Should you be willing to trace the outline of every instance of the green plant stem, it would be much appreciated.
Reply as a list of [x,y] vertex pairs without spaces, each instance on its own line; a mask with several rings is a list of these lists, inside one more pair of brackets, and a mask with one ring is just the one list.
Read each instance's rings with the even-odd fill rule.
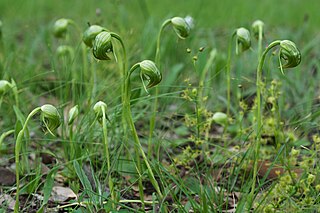
[[263,65],[267,54],[272,48],[280,44],[279,40],[272,42],[262,54],[258,64],[257,71],[256,88],[257,86],[256,96],[257,94],[257,104],[256,117],[257,121],[256,126],[256,140],[254,144],[254,161],[253,178],[250,195],[249,197],[250,204],[251,206],[254,199],[255,187],[257,175],[258,166],[257,161],[258,163],[258,156],[260,148],[261,137],[262,125],[262,120],[261,101],[261,97],[262,71]]
[[[122,48],[123,53],[122,64],[121,78],[123,78],[123,82],[125,82],[126,73],[127,67],[126,69],[127,60],[126,49],[124,44],[120,36],[117,34],[113,32],[110,32],[110,33],[112,37],[117,39],[119,42]],[[124,92],[123,90],[122,92]],[[123,88],[124,90],[124,87]]]
[[[91,99],[90,104],[93,103],[94,99],[95,101],[96,91],[96,87],[97,73],[95,64],[91,62],[90,66],[91,72],[91,81],[90,79],[91,87],[90,85],[91,89]],[[92,56],[91,59],[92,60],[93,60]]]
[[[150,160],[153,154],[153,142],[153,135],[155,127],[155,122],[158,106],[158,96],[159,90],[158,86],[155,86],[155,90],[154,101],[153,105],[152,112],[149,123],[150,123],[149,131],[148,144],[148,157]],[[161,37],[162,33],[166,26],[167,26],[171,23],[171,19],[167,19],[162,25],[159,32],[157,39],[155,60],[155,64],[157,65],[159,70],[161,69],[160,64],[160,57],[161,57],[160,53],[160,49]]]
[[[142,169],[139,152],[140,152],[139,147],[140,146],[136,143],[140,144],[134,124],[132,117],[130,106],[130,74],[128,74],[124,86],[124,99],[123,106],[124,104],[123,112],[123,116],[126,120],[127,124],[128,124],[134,138],[135,144],[134,143],[134,148],[137,166],[138,178],[139,193],[141,201],[142,201],[142,208],[144,208],[144,194],[142,180]],[[125,133],[125,137],[127,136]]]
[[20,183],[20,178],[19,174],[20,170],[20,160],[19,158],[21,145],[25,130],[26,130],[28,122],[35,114],[41,110],[41,107],[37,107],[29,114],[23,126],[23,127],[18,134],[16,141],[15,148],[15,162],[16,166],[15,170],[16,174],[16,187],[17,185],[16,194],[16,200],[14,209],[14,213],[18,213],[19,211],[19,201]]
[[72,158],[68,157],[70,161],[71,160],[74,160],[75,158],[75,147],[73,139],[73,124],[70,124],[69,127],[69,147],[70,147],[69,149],[70,153],[66,153],[66,156],[72,156],[70,157]]
[[233,34],[229,42],[228,49],[228,55],[226,68],[227,82],[227,114],[228,118],[230,118],[230,114],[231,100],[231,62],[232,46],[232,42],[234,35],[235,34]]
[[[198,103],[199,101],[200,108],[204,108],[204,96],[207,96],[207,93],[204,95],[205,79],[209,70],[210,66],[212,65],[217,53],[217,51],[218,50],[214,49],[210,51],[209,58],[207,61],[203,70],[202,71],[199,82]],[[205,152],[208,151],[208,142],[209,132],[209,128],[205,128],[205,136],[204,141],[202,146],[202,150],[205,157]]]
[[205,79],[210,68],[213,63],[215,58],[217,54],[217,50],[215,49],[211,50],[211,51],[209,55],[209,58],[206,63],[204,68],[201,74],[199,82],[199,97],[201,100],[202,105],[203,103],[203,99],[207,94],[206,92],[204,96],[204,93]]
[[[151,167],[148,161],[148,159],[144,152],[137,133],[132,116],[130,106],[130,77],[133,71],[137,68],[138,68],[139,64],[135,64],[130,70],[126,78],[125,91],[125,95],[126,93],[124,104],[125,108],[125,112],[126,118],[134,139],[136,152],[141,154],[145,164],[146,164],[148,171],[150,180],[156,191],[160,199],[160,201],[163,197],[162,192],[161,194],[160,188],[157,181],[156,180]],[[137,158],[138,170],[140,166],[140,171],[137,171],[141,173],[141,166],[139,158],[139,156],[137,153]]]
[[8,131],[7,131],[3,133],[2,134],[0,137],[0,149],[1,151],[1,147],[4,139],[5,138],[11,134],[15,132],[15,130],[10,130]]
[[259,28],[258,46],[258,60],[259,62],[262,52],[262,48],[263,34],[263,28],[261,25]]
[[18,89],[16,84],[14,80],[12,78],[11,81],[11,87],[14,95],[16,107],[20,108],[19,107],[19,98]]
[[120,78],[122,79],[121,94],[121,100],[123,104],[122,111],[121,122],[122,122],[124,138],[124,143],[125,143],[127,147],[128,145],[127,126],[125,109],[124,102],[125,104],[126,94],[126,89],[125,89],[127,73],[127,55],[125,46],[121,38],[118,34],[111,32],[111,36],[119,41],[120,44],[122,49],[122,56],[121,60],[122,68],[120,68],[121,72],[120,73]]
[[107,129],[106,120],[106,115],[105,108],[103,107],[101,107],[102,111],[102,116],[103,114],[102,121],[102,126],[103,130],[104,142],[105,151],[107,162],[108,177],[109,186],[111,195],[112,203],[113,208],[115,208],[116,194],[115,195],[114,185],[112,179],[112,173],[110,159],[108,141]]

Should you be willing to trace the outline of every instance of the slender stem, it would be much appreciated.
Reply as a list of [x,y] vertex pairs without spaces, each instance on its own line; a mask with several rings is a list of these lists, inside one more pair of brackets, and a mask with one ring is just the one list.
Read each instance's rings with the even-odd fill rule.
[[[125,103],[126,91],[125,86],[126,82],[127,70],[127,58],[126,49],[124,44],[121,38],[118,34],[111,32],[111,36],[118,40],[122,48],[122,53],[123,53],[121,61],[122,61],[122,69],[120,74],[121,80],[122,78],[121,95],[121,100],[123,104]],[[124,139],[124,143],[127,145],[128,145],[127,128],[125,110],[125,106],[123,106],[122,111],[122,115],[121,120],[123,128]]]
[[75,147],[73,139],[73,124],[70,124],[69,127],[69,144],[70,155],[69,154],[69,153],[66,153],[66,156],[72,156],[71,157],[71,160],[74,160],[75,158]]
[[6,137],[15,132],[15,130],[9,130],[9,131],[2,133],[2,135],[0,137],[0,148],[1,150],[2,143],[5,137]]
[[[155,121],[158,105],[158,95],[159,91],[158,86],[155,86],[155,96],[153,105],[152,114],[150,120],[150,125],[148,143],[148,156],[149,160],[151,158],[153,153],[152,152],[152,142],[153,134],[155,127]],[[156,53],[155,58],[155,63],[158,67],[159,71],[160,69],[160,47],[161,37],[162,33],[166,26],[167,26],[171,23],[171,19],[167,19],[162,25],[159,32],[157,39]]]
[[[132,116],[130,108],[130,90],[127,88],[130,88],[130,75],[129,73],[127,79],[126,77],[126,82],[124,86],[124,103],[123,114],[125,119],[129,126],[133,136],[134,136],[134,140],[136,143],[137,139],[139,141],[137,134],[134,124],[133,119],[132,121]],[[138,180],[139,192],[140,198],[142,202],[142,208],[144,208],[144,194],[142,180],[142,173],[141,175],[142,168],[140,159],[139,150],[138,146],[135,143],[134,148],[137,166],[137,170],[139,178]]]
[[[124,78],[125,78],[126,74],[126,70],[127,70],[126,66],[127,62],[126,53],[126,49],[124,44],[120,36],[117,34],[113,32],[110,33],[112,37],[116,38],[120,43],[123,51],[122,67],[121,77]],[[125,82],[125,79],[122,81]]]
[[[214,49],[210,52],[209,58],[206,63],[204,68],[202,71],[199,82],[199,90],[198,95],[197,97],[200,109],[204,108],[204,97],[205,95],[206,97],[207,93],[204,94],[205,79],[209,70],[209,69],[213,62],[216,56],[218,50]],[[205,136],[204,141],[202,145],[202,149],[204,157],[206,156],[206,151],[208,151],[208,142],[209,132],[209,128],[205,128]]]
[[272,48],[280,44],[279,40],[276,41],[272,42],[262,54],[258,64],[257,71],[257,76],[256,83],[257,89],[256,93],[257,97],[257,104],[256,117],[257,121],[256,132],[256,140],[254,146],[254,161],[253,180],[250,194],[249,198],[251,206],[253,201],[255,191],[255,187],[258,169],[258,163],[257,165],[259,151],[260,147],[261,138],[262,124],[261,100],[261,94],[262,74],[262,70],[266,55]]
[[116,197],[115,193],[114,186],[112,179],[112,173],[110,159],[108,144],[107,126],[106,123],[106,116],[105,107],[101,107],[102,111],[103,118],[102,119],[103,134],[104,138],[104,143],[105,151],[107,162],[108,177],[109,186],[111,194],[111,198],[113,202],[112,203],[113,208],[115,208],[115,201]]
[[211,65],[212,65],[217,54],[217,50],[216,49],[212,49],[210,53],[209,58],[206,63],[204,68],[201,74],[199,82],[199,98],[202,100],[199,102],[203,103],[202,99],[205,97],[202,97],[207,95],[207,93],[204,94],[204,89],[205,79],[209,70]]
[[263,33],[263,28],[261,25],[259,28],[258,46],[258,60],[260,59],[262,52],[262,47]]
[[23,127],[18,134],[16,141],[15,148],[15,162],[16,166],[15,170],[16,174],[16,187],[17,185],[16,194],[16,200],[14,210],[15,213],[18,213],[19,211],[19,201],[20,183],[20,179],[19,175],[20,169],[20,160],[19,158],[21,145],[25,130],[26,130],[27,126],[28,123],[31,118],[32,117],[38,112],[41,110],[41,107],[37,107],[29,114],[23,126]]
[[228,56],[226,68],[227,82],[227,114],[228,118],[230,118],[230,114],[231,100],[231,63],[232,45],[232,41],[234,36],[234,32],[230,39],[228,49]]
[[18,89],[16,84],[14,80],[12,78],[11,83],[11,85],[15,100],[16,107],[19,108],[19,100]]
[[[132,116],[130,108],[130,76],[131,74],[135,69],[139,67],[139,64],[135,64],[130,70],[126,79],[125,90],[125,95],[126,93],[125,100],[125,109],[127,121],[132,133],[134,139],[135,145],[135,146],[141,154],[146,165],[148,170],[150,180],[156,191],[161,200],[163,196],[160,190],[160,188],[157,181],[156,180],[151,167],[148,161],[148,159],[144,152],[137,133],[132,117]],[[139,158],[138,154],[137,156],[137,160]],[[139,166],[139,160],[138,163],[138,168]],[[141,169],[141,164],[140,167]]]

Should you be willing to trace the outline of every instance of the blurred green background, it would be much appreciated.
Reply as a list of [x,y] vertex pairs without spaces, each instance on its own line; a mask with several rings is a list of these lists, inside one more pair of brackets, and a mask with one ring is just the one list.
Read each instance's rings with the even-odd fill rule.
[[[121,35],[127,46],[130,65],[142,59],[150,59],[154,57],[156,37],[162,23],[166,19],[175,16],[184,16],[191,15],[195,20],[195,27],[190,38],[183,41],[175,38],[171,30],[166,31],[170,36],[165,36],[164,41],[162,69],[174,69],[175,65],[184,67],[183,78],[189,77],[184,72],[193,73],[191,61],[185,50],[189,48],[196,50],[203,45],[207,49],[217,48],[224,61],[216,63],[212,79],[216,78],[216,72],[223,73],[227,51],[227,46],[233,31],[237,28],[242,26],[250,29],[254,20],[259,19],[264,21],[266,28],[265,44],[277,39],[289,39],[295,41],[302,53],[302,65],[294,72],[288,72],[284,87],[291,87],[286,96],[292,100],[292,105],[299,103],[294,110],[300,112],[303,116],[311,111],[311,101],[318,95],[310,84],[310,79],[304,78],[303,76],[312,74],[319,65],[318,59],[319,52],[317,47],[320,40],[318,29],[320,21],[319,0],[267,0],[263,1],[253,0],[174,0],[108,0],[93,0],[89,1],[71,0],[0,0],[0,19],[3,23],[3,34],[7,55],[6,61],[1,78],[5,79],[12,78],[16,79],[21,88],[31,88],[32,92],[41,96],[46,92],[40,94],[37,86],[31,87],[44,81],[36,76],[45,77],[57,68],[53,59],[57,46],[62,43],[53,37],[51,27],[58,18],[69,18],[75,21],[82,32],[88,27],[88,23],[101,25]],[[236,65],[249,80],[245,82],[251,89],[247,93],[253,93],[255,87],[253,74],[257,63],[243,63],[239,59]],[[70,29],[71,39],[68,43],[80,50],[81,36],[75,29]],[[224,95],[225,84],[217,78],[215,86],[218,90],[216,94]],[[255,61],[257,56],[253,52],[245,55],[244,61]],[[206,52],[199,64],[203,66],[206,59]],[[108,79],[106,72],[100,74],[99,78]],[[36,104],[38,97],[31,96]],[[272,68],[277,69],[276,61]],[[303,95],[310,90],[310,95]],[[164,87],[170,85],[163,82]],[[317,84],[316,77],[313,84]],[[284,77],[279,74],[279,79]],[[223,89],[219,87],[221,82]],[[75,59],[81,61],[81,58]]]
[[[31,21],[35,24],[45,23],[53,18],[52,14],[57,18],[63,16],[67,16],[78,21],[89,21],[95,19],[95,13],[97,8],[101,8],[101,14],[112,21],[111,19],[119,20],[119,18],[126,18],[130,21],[143,23],[144,19],[144,12],[159,20],[171,15],[180,15],[189,14],[195,17],[200,27],[216,27],[236,25],[247,23],[251,23],[252,20],[259,18],[272,25],[283,25],[291,27],[298,27],[307,15],[310,20],[310,28],[316,28],[319,21],[319,1],[315,0],[308,0],[304,1],[298,0],[284,0],[280,1],[274,0],[261,1],[253,0],[226,0],[222,1],[218,0],[164,0],[160,1],[154,0],[115,0],[111,1],[95,0],[82,1],[76,0],[45,0],[17,0],[13,1],[5,0],[0,1],[0,16],[4,21],[8,20],[22,21],[26,22]],[[146,5],[147,11],[142,11],[141,5]]]
[[[320,21],[319,9],[320,3],[318,0],[284,0],[280,1],[276,0],[259,1],[255,0],[226,0],[222,1],[218,0],[164,0],[160,1],[156,0],[91,0],[87,1],[71,0],[17,0],[13,1],[3,0],[0,3],[0,19],[5,23],[11,24],[5,28],[22,28],[26,29],[42,25],[46,25],[56,19],[62,17],[70,18],[85,26],[87,22],[103,22],[107,25],[114,24],[118,25],[118,27],[125,26],[129,31],[131,27],[138,27],[144,25],[147,18],[154,18],[156,22],[160,22],[168,17],[190,15],[194,17],[196,21],[197,28],[232,28],[242,25],[250,25],[254,19],[262,19],[271,28],[273,27],[297,29],[304,26],[304,22],[307,21],[307,28],[313,32],[317,31],[318,25]],[[96,10],[100,10],[100,18],[96,14]]]

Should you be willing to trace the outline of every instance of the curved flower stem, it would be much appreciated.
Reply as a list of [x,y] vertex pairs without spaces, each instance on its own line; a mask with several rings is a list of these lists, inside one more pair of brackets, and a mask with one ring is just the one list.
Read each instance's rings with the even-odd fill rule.
[[19,108],[19,94],[17,86],[14,80],[12,78],[11,81],[11,87],[14,95],[16,107]]
[[29,114],[23,126],[23,127],[18,134],[16,141],[15,148],[15,161],[16,169],[15,167],[16,177],[16,187],[17,185],[16,194],[16,200],[14,209],[14,213],[18,213],[19,211],[19,199],[20,183],[20,179],[19,175],[20,169],[20,160],[19,158],[21,145],[25,130],[26,130],[29,120],[37,113],[41,110],[41,107],[37,107]]
[[[150,125],[148,143],[148,158],[150,159],[152,156],[152,142],[153,134],[155,127],[155,121],[158,105],[158,95],[159,91],[158,86],[155,86],[155,96],[153,105],[152,114],[150,120]],[[156,53],[155,58],[155,63],[158,67],[160,71],[160,47],[161,37],[162,33],[166,26],[167,26],[171,23],[171,19],[167,19],[162,25],[159,32],[157,39]]]
[[[117,34],[113,32],[110,32],[111,36],[117,39],[119,42],[122,48],[123,53],[122,64],[122,70],[121,74],[122,76],[120,77],[125,78],[126,74],[126,70],[127,70],[126,66],[127,62],[126,53],[126,49],[124,44],[120,36]],[[125,82],[125,80],[122,81]]]
[[102,111],[102,125],[103,129],[104,143],[106,157],[107,161],[108,179],[111,196],[113,209],[114,207],[115,209],[114,203],[115,205],[116,198],[113,181],[112,180],[112,173],[110,159],[108,144],[107,126],[106,123],[106,115],[105,108],[103,107],[101,107]]
[[[135,64],[130,70],[128,74],[127,73],[126,82],[124,87],[125,89],[125,99],[124,103],[125,111],[125,115],[129,126],[133,136],[135,144],[135,152],[141,154],[144,161],[147,167],[150,180],[156,191],[160,199],[164,198],[160,190],[157,180],[156,180],[151,167],[147,158],[147,157],[144,152],[137,133],[132,116],[130,106],[130,78],[131,74],[135,69],[139,67],[139,64]],[[139,171],[137,172],[141,174],[141,169],[140,156],[136,153],[137,159],[137,166]],[[142,186],[142,182],[141,185],[139,184],[140,197],[143,193],[143,188],[140,188]],[[140,177],[139,182],[141,179]],[[143,199],[143,197],[140,198]]]
[[250,196],[249,197],[250,204],[251,206],[254,199],[255,187],[257,175],[258,165],[257,163],[260,146],[261,139],[262,123],[261,101],[261,94],[262,74],[262,70],[266,55],[272,48],[278,45],[280,45],[280,40],[276,41],[272,42],[264,51],[261,56],[257,69],[257,78],[256,83],[257,89],[256,93],[257,97],[257,104],[256,117],[257,121],[256,130],[256,140],[254,146],[254,161],[253,180],[251,188]]
[[1,150],[2,143],[4,139],[5,138],[11,134],[15,132],[14,128],[13,130],[10,130],[5,132],[1,134],[0,139],[0,148]]

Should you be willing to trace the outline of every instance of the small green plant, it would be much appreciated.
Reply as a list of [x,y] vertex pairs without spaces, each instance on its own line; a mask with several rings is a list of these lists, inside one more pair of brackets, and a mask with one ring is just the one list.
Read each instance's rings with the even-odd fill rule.
[[[256,85],[257,89],[256,93],[257,97],[256,120],[256,130],[255,128],[256,138],[254,144],[254,161],[253,178],[250,196],[250,205],[252,204],[255,191],[255,187],[257,175],[258,166],[257,162],[260,148],[261,135],[262,127],[262,115],[263,113],[261,109],[261,105],[262,75],[262,70],[265,59],[268,52],[276,46],[280,46],[278,54],[278,58],[280,66],[280,70],[284,75],[283,69],[287,68],[291,68],[295,67],[299,65],[301,61],[301,54],[294,42],[287,40],[276,40],[268,45],[268,46],[263,52],[260,58],[259,63],[257,69],[257,76]],[[281,60],[282,60],[287,61],[283,65]]]
[[[125,117],[134,139],[135,144],[134,146],[136,154],[138,173],[141,174],[142,169],[138,153],[140,153],[143,158],[145,164],[146,164],[150,179],[150,180],[156,191],[158,195],[160,200],[162,200],[163,196],[157,181],[154,175],[148,159],[143,150],[135,127],[131,112],[130,105],[130,78],[132,73],[140,67],[140,75],[142,82],[143,86],[145,89],[153,87],[160,83],[162,79],[162,75],[156,66],[155,63],[149,60],[144,60],[144,61],[134,64],[129,71],[126,77],[125,88],[124,110]],[[143,194],[142,184],[139,184],[140,198],[143,202],[143,197],[141,197]],[[144,79],[148,79],[148,84],[145,86]]]
[[[132,132],[135,144],[137,167],[140,176],[142,169],[139,154],[140,152],[142,156],[147,167],[151,182],[155,188],[160,198],[162,199],[162,194],[159,186],[154,176],[152,169],[144,152],[141,145],[132,117],[130,106],[130,99],[131,95],[130,84],[130,78],[132,73],[138,68],[140,68],[140,76],[142,81],[143,87],[147,92],[147,88],[155,87],[161,80],[162,76],[155,63],[149,60],[145,60],[136,64],[132,66],[128,73],[126,70],[126,53],[124,44],[122,40],[118,34],[111,32],[103,31],[99,33],[94,37],[96,31],[92,30],[92,34],[88,33],[86,38],[88,38],[88,43],[90,43],[89,40],[94,38],[93,45],[93,54],[97,59],[102,60],[110,60],[109,54],[114,52],[112,41],[112,37],[116,39],[121,43],[123,53],[122,64],[121,76],[123,77],[122,92],[122,102],[123,104],[122,119],[124,130],[124,134],[126,138],[126,126],[124,122],[126,122]],[[142,182],[141,178],[139,178],[139,189],[140,197],[143,201],[144,196]],[[144,79],[148,79],[148,85],[145,85]]]
[[15,160],[16,168],[15,166],[16,176],[16,187],[17,185],[16,194],[16,199],[14,211],[16,213],[20,212],[19,211],[19,203],[20,181],[20,176],[19,178],[20,170],[20,150],[22,146],[24,136],[27,129],[27,126],[31,118],[39,112],[40,112],[40,119],[43,124],[45,128],[50,134],[54,135],[53,132],[54,131],[60,126],[61,120],[58,110],[53,106],[49,104],[45,104],[45,105],[36,108],[29,113],[22,128],[19,132],[16,139],[15,150]]
[[[111,60],[110,54],[114,54],[115,59],[119,61],[120,71],[120,77],[122,81],[121,88],[121,98],[123,103],[126,95],[124,91],[125,89],[124,87],[127,74],[127,58],[126,49],[123,41],[119,35],[113,32],[107,31],[107,29],[100,27],[96,25],[92,25],[87,29],[83,35],[83,41],[88,47],[92,47],[92,51],[95,58],[99,60]],[[117,57],[113,43],[115,38],[120,44],[122,49],[122,57]],[[124,134],[126,135],[126,123],[124,115],[124,110],[122,110],[122,122]]]
[[114,184],[112,178],[112,170],[111,166],[110,157],[108,137],[107,122],[107,113],[106,115],[107,106],[104,102],[100,101],[94,105],[93,110],[94,111],[99,122],[102,126],[103,133],[103,137],[105,153],[105,157],[107,161],[108,179],[109,187],[110,189],[112,204],[113,202],[112,206],[115,207],[114,204],[116,201],[116,194],[114,188]]
[[230,114],[231,102],[231,65],[232,47],[233,40],[235,37],[236,45],[235,43],[236,51],[235,49],[236,55],[238,55],[247,50],[251,47],[251,42],[250,33],[246,28],[240,27],[234,31],[230,39],[229,43],[228,52],[228,56],[226,68],[227,88],[227,115],[230,120],[231,116]]
[[[160,59],[161,55],[160,53],[161,41],[161,37],[163,32],[165,28],[171,24],[178,37],[181,39],[185,39],[189,36],[191,28],[193,27],[193,21],[192,17],[188,16],[186,18],[176,17],[174,17],[170,19],[165,20],[162,25],[158,34],[156,46],[155,62],[158,66],[159,69],[161,69],[160,64]],[[155,121],[158,108],[158,96],[159,90],[157,86],[155,89],[155,96],[153,106],[152,114],[150,118],[150,125],[148,143],[148,157],[150,158],[152,155],[152,143],[153,135],[155,127]]]
[[264,24],[261,20],[257,20],[253,22],[252,27],[252,31],[253,35],[258,41],[258,60],[260,59],[262,52],[262,44],[264,33]]

